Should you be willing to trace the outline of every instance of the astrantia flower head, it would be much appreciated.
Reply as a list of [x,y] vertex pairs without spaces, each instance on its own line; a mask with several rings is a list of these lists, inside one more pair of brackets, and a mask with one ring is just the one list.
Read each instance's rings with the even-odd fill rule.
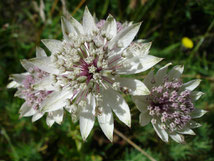
[[129,108],[121,93],[137,96],[142,95],[148,95],[149,91],[142,81],[130,78],[123,78],[119,75],[130,74],[134,74],[145,71],[153,66],[162,59],[148,55],[149,49],[152,43],[144,43],[143,40],[133,41],[140,27],[141,23],[131,24],[133,23],[126,23],[122,24],[116,21],[110,14],[106,20],[95,23],[95,20],[86,7],[84,12],[82,24],[72,17],[70,19],[62,18],[62,25],[63,39],[62,41],[50,39],[42,40],[45,45],[51,52],[51,56],[47,57],[39,57],[28,60],[22,60],[23,67],[31,65],[45,73],[45,75],[39,81],[33,82],[29,85],[32,89],[40,92],[45,91],[45,95],[36,106],[39,111],[43,113],[53,113],[64,108],[68,110],[71,114],[73,122],[79,120],[81,134],[84,140],[87,138],[95,122],[95,117],[97,117],[102,130],[109,139],[112,140],[114,124],[112,110],[120,120],[128,126],[131,127],[131,118]]
[[[53,89],[47,89],[49,90],[43,89],[36,89],[32,87],[42,80],[50,76],[50,74],[41,70],[37,67],[32,64],[27,62],[24,59],[22,62],[23,67],[28,71],[26,73],[16,74],[12,74],[9,78],[13,81],[12,82],[8,84],[8,88],[18,88],[18,90],[15,94],[15,96],[19,97],[24,99],[25,101],[21,107],[19,112],[20,114],[20,118],[25,117],[32,116],[32,122],[36,121],[42,117],[42,116],[46,113],[41,111],[41,104],[53,91]],[[55,122],[59,124],[61,124],[63,117],[64,112],[63,109],[58,109],[47,113],[46,122],[48,126],[52,126]],[[36,57],[39,58],[47,58],[47,56],[45,52],[42,48],[37,47]]]
[[168,67],[169,64],[159,70],[155,75],[152,70],[144,80],[144,84],[150,89],[151,93],[147,96],[135,96],[134,101],[141,112],[139,119],[140,119],[140,125],[144,126],[151,122],[155,130],[158,135],[163,141],[168,142],[168,135],[174,140],[179,143],[184,143],[184,138],[182,134],[186,134],[195,135],[195,133],[190,129],[195,128],[201,125],[192,120],[203,116],[207,111],[195,108],[193,102],[201,97],[200,96],[204,94],[198,91],[194,92],[193,90],[200,84],[200,80],[195,80],[185,83],[184,84],[180,78],[183,71],[183,66],[176,66],[167,73]]

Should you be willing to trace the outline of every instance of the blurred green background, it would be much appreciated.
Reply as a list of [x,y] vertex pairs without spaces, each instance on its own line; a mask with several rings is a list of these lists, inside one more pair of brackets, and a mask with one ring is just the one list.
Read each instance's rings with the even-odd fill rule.
[[[87,161],[116,160],[137,161],[148,160],[146,157],[117,135],[115,133],[113,143],[109,142],[104,135],[98,125],[95,126],[86,142],[83,142],[81,138],[78,123],[73,125],[68,113],[67,113],[61,126],[55,124],[49,129],[45,122],[45,117],[33,124],[30,118],[25,118],[19,119],[18,112],[23,100],[13,97],[16,89],[6,89],[9,74],[24,72],[19,60],[25,58],[31,58],[35,56],[35,47],[39,45],[44,46],[40,40],[46,38],[62,39],[60,20],[61,16],[69,11],[76,19],[81,20],[84,8],[86,4],[92,13],[96,13],[97,19],[105,19],[110,12],[119,22],[132,21],[137,22],[144,21],[138,34],[137,38],[145,39],[153,42],[150,54],[165,58],[165,59],[153,68],[157,69],[169,62],[176,64],[185,64],[185,69],[183,77],[185,81],[197,78],[203,79],[199,89],[206,94],[196,103],[196,107],[210,111],[203,118],[198,120],[203,126],[195,130],[197,136],[186,136],[186,144],[181,145],[171,141],[168,145],[160,140],[151,126],[141,127],[138,124],[138,112],[128,96],[127,98],[132,112],[132,128],[130,129],[118,121],[115,121],[115,128],[138,145],[150,155],[157,160],[196,161],[214,161],[214,145],[213,141],[214,135],[214,64],[214,0],[101,0],[44,0],[44,4],[39,0],[8,0],[4,1],[0,1],[0,111],[0,160],[11,161],[35,161],[39,160],[52,161]],[[189,48],[182,43],[183,37],[188,37],[195,44]],[[146,72],[135,76],[141,79],[148,73]]]

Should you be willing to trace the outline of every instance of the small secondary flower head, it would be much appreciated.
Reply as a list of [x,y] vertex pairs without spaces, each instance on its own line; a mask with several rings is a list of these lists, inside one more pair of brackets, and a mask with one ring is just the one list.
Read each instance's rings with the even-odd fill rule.
[[162,68],[154,75],[152,70],[144,80],[145,85],[150,89],[151,93],[147,96],[135,96],[134,101],[141,112],[140,117],[140,123],[143,127],[150,122],[151,122],[154,128],[158,135],[163,141],[168,142],[168,135],[177,142],[182,143],[184,142],[184,138],[181,134],[188,134],[192,135],[196,134],[190,129],[200,126],[200,125],[191,119],[202,117],[207,111],[195,108],[193,102],[198,99],[204,93],[200,92],[193,92],[194,89],[200,84],[200,80],[195,80],[185,83],[181,81],[180,77],[183,71],[183,66],[175,66],[171,71],[167,73],[168,65]]
[[73,121],[79,120],[80,124],[81,137],[85,140],[93,127],[95,121],[95,117],[97,117],[102,130],[109,140],[112,140],[114,124],[112,110],[119,119],[128,126],[131,127],[131,117],[128,105],[120,93],[123,93],[137,96],[142,95],[147,95],[150,93],[144,83],[136,79],[119,77],[120,75],[129,74],[134,74],[142,72],[152,67],[163,59],[148,55],[151,43],[144,43],[144,40],[133,41],[140,27],[141,23],[131,24],[133,23],[126,23],[122,24],[116,21],[110,14],[106,20],[96,23],[94,18],[86,7],[84,12],[82,24],[73,18],[67,19],[63,17],[61,21],[62,23],[63,41],[48,39],[42,40],[43,44],[51,51],[51,56],[47,57],[39,57],[28,60],[23,60],[22,63],[24,67],[31,65],[46,73],[46,75],[40,81],[27,85],[38,91],[44,91],[49,92],[39,101],[39,108],[42,113],[48,113],[63,109],[64,107],[70,112]]
[[[15,94],[15,96],[19,97],[25,100],[19,111],[20,115],[20,119],[22,117],[27,117],[32,116],[32,122],[34,122],[41,118],[46,113],[41,111],[41,105],[43,101],[49,97],[49,96],[53,91],[53,89],[47,89],[49,90],[43,89],[35,89],[34,86],[35,85],[39,82],[48,77],[49,77],[50,74],[41,70],[37,67],[32,64],[31,64],[24,61],[22,63],[24,67],[27,71],[26,73],[16,74],[12,74],[9,78],[13,81],[8,84],[8,88],[18,88],[18,90]],[[64,113],[62,109],[61,109],[50,112],[48,112],[47,115],[46,122],[48,126],[52,126],[55,122],[59,124],[62,122]],[[45,52],[42,48],[37,47],[37,49],[36,54],[37,58],[47,58],[47,56]]]

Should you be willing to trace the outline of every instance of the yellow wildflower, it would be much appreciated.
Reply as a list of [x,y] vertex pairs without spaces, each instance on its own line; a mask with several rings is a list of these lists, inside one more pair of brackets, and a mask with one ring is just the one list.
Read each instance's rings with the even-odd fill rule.
[[185,48],[189,48],[189,49],[193,48],[194,45],[192,40],[191,39],[187,37],[183,37],[182,39],[182,43]]

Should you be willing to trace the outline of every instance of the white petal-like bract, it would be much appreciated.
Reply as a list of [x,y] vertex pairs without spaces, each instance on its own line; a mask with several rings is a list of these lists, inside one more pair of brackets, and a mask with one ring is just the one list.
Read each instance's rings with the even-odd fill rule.
[[164,142],[168,142],[168,134],[165,130],[161,128],[159,124],[152,124],[155,130],[158,135]]
[[139,122],[141,126],[145,126],[149,123],[150,123],[151,120],[151,116],[147,113],[141,113],[139,116]]
[[87,97],[87,103],[86,107],[83,107],[82,111],[80,113],[80,119],[79,117],[80,123],[80,129],[83,140],[87,140],[86,139],[91,131],[94,125],[95,119],[95,108],[96,104],[95,103],[95,99],[93,95],[91,94],[90,93]]

